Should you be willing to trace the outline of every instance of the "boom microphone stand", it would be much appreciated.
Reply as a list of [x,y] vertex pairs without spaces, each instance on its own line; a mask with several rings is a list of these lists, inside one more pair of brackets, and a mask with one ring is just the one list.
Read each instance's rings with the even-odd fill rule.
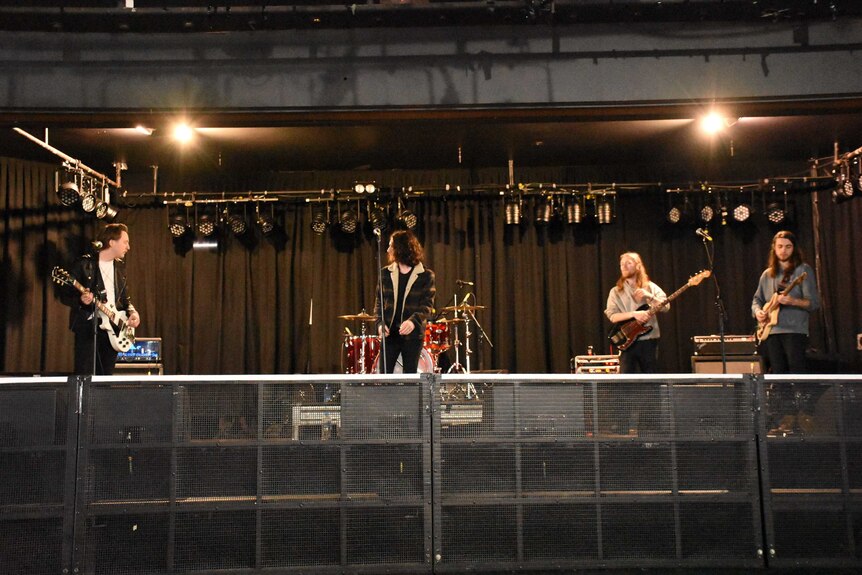
[[705,251],[709,267],[716,291],[715,303],[714,304],[718,311],[720,351],[722,364],[722,374],[727,374],[727,361],[725,345],[725,330],[726,310],[721,295],[720,285],[714,270],[714,247],[712,238],[706,229],[698,228],[695,233],[701,237]]
[[378,292],[377,296],[379,299],[379,319],[384,328],[380,332],[381,342],[380,351],[381,361],[378,362],[379,366],[379,372],[383,374],[387,373],[386,362],[386,344],[384,307],[382,279],[383,279],[382,254],[382,234],[380,229],[375,227],[374,230],[377,240],[377,258],[378,280]]

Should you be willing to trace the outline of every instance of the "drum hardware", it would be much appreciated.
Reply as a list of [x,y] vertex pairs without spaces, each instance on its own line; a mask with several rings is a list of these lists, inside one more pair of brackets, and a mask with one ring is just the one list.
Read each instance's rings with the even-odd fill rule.
[[377,321],[377,316],[369,315],[364,309],[358,314],[350,314],[337,316],[341,319],[362,322],[359,336],[353,335],[349,328],[345,327],[344,343],[342,347],[342,372],[352,374],[367,374],[373,372],[373,365],[380,348],[380,337],[367,334],[366,322]]
[[[475,302],[475,295],[472,291],[464,296],[459,305],[457,294],[453,297],[454,305],[445,307],[442,311],[453,311],[455,317],[449,321],[456,324],[454,331],[455,335],[454,344],[456,357],[454,362],[447,373],[471,373],[471,357],[474,353],[471,344],[474,333],[471,329],[471,323],[475,323],[479,331],[479,337],[485,339],[493,349],[493,344],[473,312],[477,310],[484,310],[486,306],[472,304],[468,306],[467,301],[471,296]],[[459,339],[458,323],[464,323],[464,343],[465,366],[460,363],[459,345],[462,343]],[[476,396],[476,391],[473,385],[468,383],[466,398],[470,399]]]
[[379,317],[375,315],[370,315],[366,313],[365,308],[358,314],[352,314],[342,315],[338,316],[339,319],[352,320],[367,322],[376,321]]
[[[462,302],[461,306],[456,303],[456,305],[444,307],[441,311],[444,312],[455,312],[457,317],[457,313],[459,312],[463,313],[469,311],[474,311],[486,309],[486,306],[476,305],[467,305]],[[469,293],[465,298],[470,296],[473,293]],[[457,303],[457,295],[455,300]]]

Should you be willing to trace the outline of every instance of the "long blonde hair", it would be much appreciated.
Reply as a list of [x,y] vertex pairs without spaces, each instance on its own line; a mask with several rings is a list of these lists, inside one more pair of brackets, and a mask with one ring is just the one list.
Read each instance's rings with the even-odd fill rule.
[[[639,254],[635,252],[626,252],[621,254],[619,259],[628,258],[633,260],[638,266],[636,278],[636,286],[640,288],[647,286],[650,280],[645,266]],[[616,285],[617,290],[622,291],[625,283],[625,279],[621,273]]]

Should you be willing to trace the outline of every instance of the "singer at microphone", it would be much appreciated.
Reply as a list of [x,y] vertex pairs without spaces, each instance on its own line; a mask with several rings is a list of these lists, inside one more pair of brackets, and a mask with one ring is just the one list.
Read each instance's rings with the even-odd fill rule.
[[697,230],[696,228],[696,234],[701,237],[705,240],[710,242],[713,241],[713,240],[707,230],[702,228],[698,228]]

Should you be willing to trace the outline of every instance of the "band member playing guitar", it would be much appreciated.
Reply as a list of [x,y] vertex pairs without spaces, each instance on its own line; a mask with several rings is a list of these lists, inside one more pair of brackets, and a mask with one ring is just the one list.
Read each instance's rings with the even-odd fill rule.
[[661,305],[660,310],[667,312],[670,306],[660,304],[668,299],[665,292],[656,284],[650,280],[640,256],[634,252],[626,252],[621,255],[619,260],[620,276],[616,284],[609,292],[605,314],[610,321],[616,324],[633,319],[647,327],[652,328],[626,346],[620,357],[620,373],[654,373],[658,371],[657,356],[660,333],[658,322],[655,314],[650,312],[648,308],[656,304]]
[[[818,309],[820,302],[813,269],[804,262],[801,250],[797,247],[796,237],[791,231],[779,231],[773,238],[767,267],[762,274],[752,302],[752,315],[758,320],[758,335],[764,346],[771,372],[777,374],[806,372],[805,351],[808,343],[810,313]],[[793,433],[798,422],[803,428],[809,426],[814,405],[794,405],[794,391],[790,385],[781,384],[782,388],[776,390],[778,397],[778,409],[781,419],[773,432],[783,434]]]
[[[62,300],[71,307],[70,326],[75,336],[75,373],[82,375],[112,375],[118,353],[112,344],[107,331],[112,326],[100,317],[103,312],[98,310],[94,304],[96,295],[108,310],[124,311],[128,314],[125,323],[130,329],[140,326],[140,316],[131,302],[127,284],[124,257],[130,248],[128,229],[125,224],[108,224],[100,234],[94,246],[98,251],[96,258],[88,254],[76,261],[69,275],[84,287],[84,291],[67,289]],[[95,330],[95,351],[94,346],[94,320],[98,325]]]

